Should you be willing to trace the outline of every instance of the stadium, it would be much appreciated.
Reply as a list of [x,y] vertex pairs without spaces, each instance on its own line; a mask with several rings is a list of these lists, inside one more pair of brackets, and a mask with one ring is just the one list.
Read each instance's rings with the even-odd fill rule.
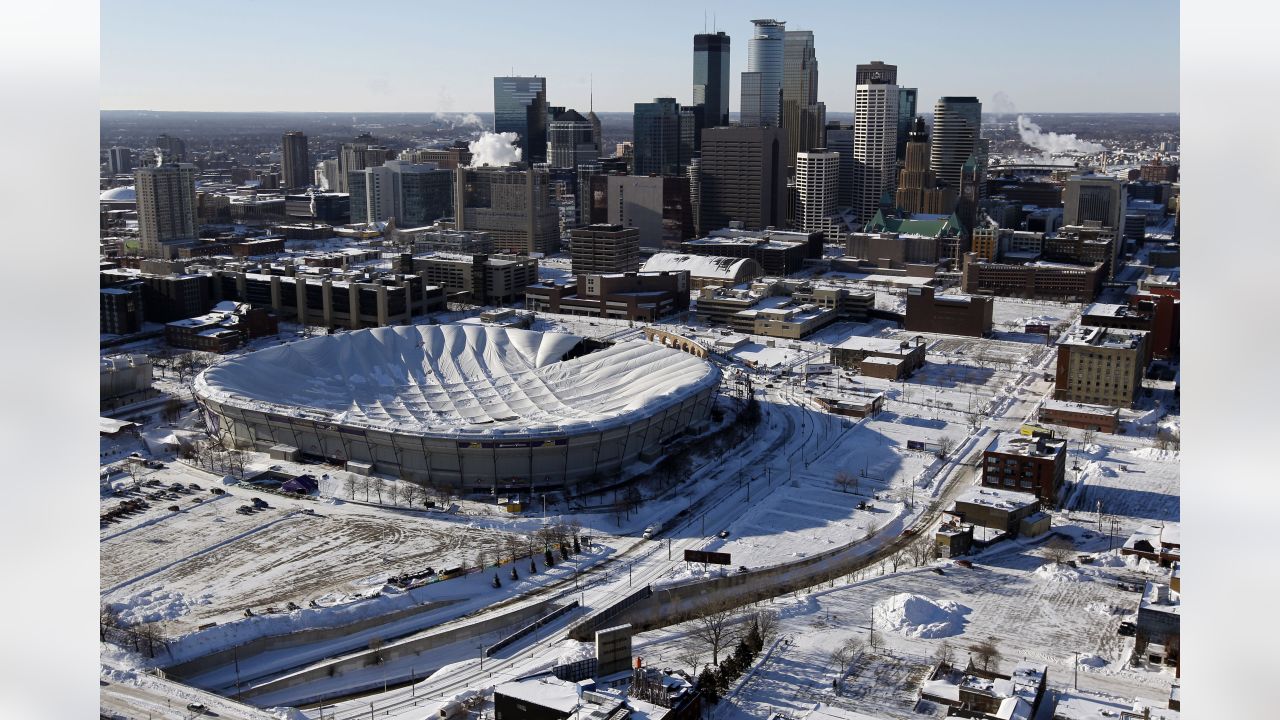
[[196,379],[195,392],[211,431],[238,447],[266,451],[280,445],[298,449],[303,457],[338,463],[368,463],[374,472],[466,491],[498,489],[543,490],[569,488],[589,477],[607,478],[638,459],[656,459],[669,441],[706,423],[721,375],[713,364],[683,352],[637,339],[604,347],[575,335],[461,324],[382,327],[307,339],[225,360],[205,370]]

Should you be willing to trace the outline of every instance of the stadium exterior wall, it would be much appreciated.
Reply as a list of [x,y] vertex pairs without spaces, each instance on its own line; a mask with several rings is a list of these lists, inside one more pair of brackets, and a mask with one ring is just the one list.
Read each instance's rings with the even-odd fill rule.
[[467,491],[512,489],[534,491],[568,489],[597,474],[606,478],[642,457],[657,456],[672,439],[707,420],[717,392],[718,382],[705,386],[646,415],[637,415],[625,424],[615,423],[601,430],[561,434],[539,433],[523,437],[456,434],[448,437],[406,433],[332,423],[238,407],[200,396],[210,429],[239,448],[267,451],[271,446],[282,443],[299,448],[303,454],[339,462],[354,461],[371,463],[376,473],[391,475],[415,482]]

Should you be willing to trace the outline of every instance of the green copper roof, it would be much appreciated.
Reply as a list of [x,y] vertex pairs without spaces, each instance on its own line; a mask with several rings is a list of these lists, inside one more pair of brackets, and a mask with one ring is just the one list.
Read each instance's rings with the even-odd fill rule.
[[955,235],[960,232],[961,223],[955,214],[947,216],[926,216],[917,219],[897,217],[885,218],[882,212],[878,211],[866,225],[863,232],[885,232],[932,237],[942,237]]

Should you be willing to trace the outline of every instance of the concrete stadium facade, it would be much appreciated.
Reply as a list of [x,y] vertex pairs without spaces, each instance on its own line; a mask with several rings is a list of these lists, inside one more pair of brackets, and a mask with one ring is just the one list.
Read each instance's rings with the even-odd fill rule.
[[[659,457],[669,442],[706,422],[717,394],[720,374],[713,364],[659,344],[633,341],[582,355],[581,338],[551,332],[555,346],[519,353],[511,350],[509,338],[543,335],[529,331],[478,326],[398,326],[310,339],[244,356],[208,369],[196,381],[196,395],[211,429],[238,447],[266,451],[279,444],[297,448],[303,455],[332,462],[370,463],[373,472],[467,492],[484,490],[537,492],[572,488],[590,477],[611,478],[632,462]],[[346,354],[406,358],[406,346],[418,333],[450,336],[442,342],[422,341],[426,383],[397,386],[394,393],[424,397],[414,417],[446,416],[442,422],[425,422],[338,411],[349,390],[351,408],[361,405],[362,388],[341,382],[325,361]],[[288,379],[268,376],[263,383],[276,397],[237,382],[237,376],[286,364],[286,355],[319,361],[301,364],[297,371],[326,378],[326,403],[291,402]],[[476,367],[467,354],[520,356],[513,373],[504,376],[492,367]],[[538,398],[554,412],[536,404],[512,411],[510,399],[529,387],[540,390],[552,387],[554,399]],[[494,402],[492,416],[458,420],[442,402],[473,413],[486,400]],[[435,351],[449,345],[459,366],[454,373]],[[416,371],[411,357],[409,368],[387,367],[385,375]],[[391,407],[396,400],[383,396],[374,399],[378,408]],[[381,334],[381,341],[369,343],[361,334]],[[324,349],[303,347],[316,341],[330,341]],[[345,376],[379,375],[377,370]]]

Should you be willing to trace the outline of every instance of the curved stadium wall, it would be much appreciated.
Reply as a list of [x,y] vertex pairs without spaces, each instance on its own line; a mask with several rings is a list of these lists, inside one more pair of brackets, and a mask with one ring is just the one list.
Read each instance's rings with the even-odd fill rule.
[[655,458],[669,442],[706,419],[713,405],[720,374],[713,364],[655,343],[629,341],[583,355],[579,336],[461,324],[384,327],[308,339],[233,358],[207,369],[196,379],[196,395],[211,428],[235,445],[265,451],[278,444],[296,447],[306,456],[339,463],[350,461],[371,463],[376,471],[414,481],[469,490],[497,488],[534,489],[569,488],[594,475],[608,477],[637,460]]

